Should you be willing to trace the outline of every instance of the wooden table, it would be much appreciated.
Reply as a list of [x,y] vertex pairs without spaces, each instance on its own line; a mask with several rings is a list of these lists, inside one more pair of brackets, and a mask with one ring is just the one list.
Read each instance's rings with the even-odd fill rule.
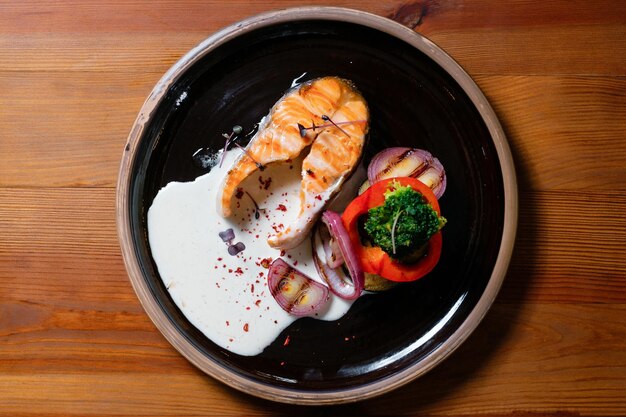
[[[161,75],[189,49],[221,27],[260,12],[303,4],[297,1],[142,1],[114,2],[56,0],[35,2],[9,1],[0,2],[0,414],[9,416],[76,415],[289,415],[364,414],[529,416],[626,415],[626,104],[626,3],[618,0],[578,1],[374,1],[339,1],[332,3],[388,16],[424,34],[453,56],[480,85],[501,119],[517,164],[520,195],[520,225],[511,267],[496,303],[476,332],[450,358],[421,379],[375,400],[327,409],[295,407],[271,403],[232,390],[195,369],[167,343],[143,311],[129,283],[119,249],[115,225],[115,189],[119,163],[129,130],[141,105]],[[324,1],[310,1],[306,4],[331,4]]]

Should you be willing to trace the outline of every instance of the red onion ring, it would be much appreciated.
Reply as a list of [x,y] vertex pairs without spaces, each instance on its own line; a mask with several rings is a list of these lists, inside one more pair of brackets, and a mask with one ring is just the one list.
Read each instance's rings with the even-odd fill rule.
[[386,178],[397,177],[416,177],[429,166],[432,160],[432,156],[428,151],[404,147],[391,147],[383,150],[373,157],[368,167],[368,179],[372,184]]
[[285,261],[278,257],[270,266],[268,274],[268,286],[272,295],[279,305],[287,312],[296,316],[311,316],[318,312],[323,305],[329,300],[328,288],[321,284],[313,280],[285,262]]
[[447,182],[447,178],[442,164],[437,158],[433,158],[431,165],[425,170],[416,178],[429,187],[433,192],[436,198],[439,199],[443,194],[446,188]]
[[344,259],[339,246],[337,240],[332,237],[328,228],[320,228],[319,231],[323,247],[326,257],[326,263],[332,268],[336,268],[340,266],[344,263]]
[[349,300],[354,300],[360,296],[364,287],[364,275],[358,259],[352,247],[352,243],[338,213],[326,210],[322,216],[322,222],[328,229],[332,238],[334,238],[338,244],[348,270],[349,277],[345,272],[342,266],[332,267],[318,255],[317,249],[323,242],[320,232],[320,224],[317,225],[317,229],[313,234],[313,257],[317,271],[327,284],[333,293],[342,298]]
[[438,199],[442,196],[445,190],[447,182],[444,167],[437,158],[434,158],[430,152],[421,149],[402,147],[391,147],[383,150],[373,157],[368,167],[368,178],[370,185],[383,179],[395,177],[413,177],[423,182],[431,188]]

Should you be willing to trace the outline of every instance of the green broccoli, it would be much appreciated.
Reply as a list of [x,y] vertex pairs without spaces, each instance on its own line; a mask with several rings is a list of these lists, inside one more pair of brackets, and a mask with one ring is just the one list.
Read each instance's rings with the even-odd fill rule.
[[379,247],[391,257],[400,260],[411,259],[413,254],[422,249],[431,236],[441,229],[446,222],[446,218],[440,217],[437,213],[419,192],[408,186],[402,186],[394,181],[385,193],[385,203],[381,206],[370,209],[364,225],[364,229],[372,243]]

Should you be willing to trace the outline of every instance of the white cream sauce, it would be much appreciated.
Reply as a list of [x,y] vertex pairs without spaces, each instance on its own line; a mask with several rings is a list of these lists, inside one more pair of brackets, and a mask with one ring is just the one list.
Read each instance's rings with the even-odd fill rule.
[[[288,326],[297,319],[283,310],[272,297],[267,284],[267,260],[282,257],[285,261],[313,279],[321,282],[312,260],[310,238],[292,250],[281,253],[267,245],[267,238],[292,222],[300,208],[301,158],[292,162],[272,164],[244,181],[241,188],[249,193],[263,210],[256,220],[253,200],[246,194],[235,197],[233,203],[234,217],[223,219],[216,211],[217,191],[229,167],[241,151],[237,149],[227,152],[222,168],[216,166],[207,174],[187,183],[171,182],[158,192],[148,212],[148,234],[150,247],[160,275],[173,300],[190,322],[216,344],[237,354],[249,356],[259,354]],[[330,300],[315,317],[322,320],[336,320],[347,312],[352,303],[331,294]],[[228,245],[219,237],[219,233],[231,227],[236,235],[232,243],[242,242],[247,248],[235,256],[228,255]],[[354,196],[364,174],[362,168],[344,186],[343,195]],[[333,208],[345,207],[346,201],[334,201]]]

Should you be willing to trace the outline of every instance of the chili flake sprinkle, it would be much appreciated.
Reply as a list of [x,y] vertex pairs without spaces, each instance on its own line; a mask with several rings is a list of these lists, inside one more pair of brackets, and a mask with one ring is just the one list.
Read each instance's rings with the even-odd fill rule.
[[269,267],[273,260],[272,258],[265,258],[261,260],[261,266],[266,269],[269,269]]

